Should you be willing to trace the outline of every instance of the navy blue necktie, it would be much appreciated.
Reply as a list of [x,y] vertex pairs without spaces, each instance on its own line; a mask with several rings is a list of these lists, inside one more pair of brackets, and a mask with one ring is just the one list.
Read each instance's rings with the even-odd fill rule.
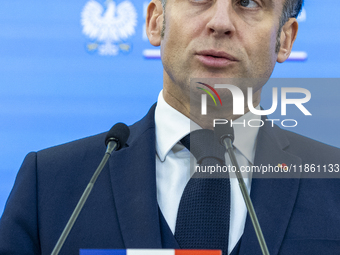
[[[176,222],[175,237],[179,245],[183,249],[221,249],[224,255],[226,255],[228,250],[229,225],[230,217],[230,183],[229,178],[196,178],[193,176],[189,181],[185,188],[181,198]],[[225,149],[216,141],[213,130],[197,130],[186,136],[181,141],[184,146],[189,149],[201,167],[208,166],[224,165],[224,157]]]

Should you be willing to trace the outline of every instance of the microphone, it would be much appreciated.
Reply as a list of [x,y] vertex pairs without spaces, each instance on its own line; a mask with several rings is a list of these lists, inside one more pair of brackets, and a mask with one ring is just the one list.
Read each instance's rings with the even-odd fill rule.
[[57,255],[62,247],[77,218],[85,203],[98,177],[108,160],[113,150],[119,150],[123,146],[124,146],[130,134],[129,128],[123,123],[116,123],[109,131],[105,139],[105,144],[107,147],[105,154],[102,160],[96,170],[78,202],[78,203],[73,212],[52,252],[51,255]]
[[[112,151],[113,150],[119,150],[126,142],[130,134],[130,131],[126,124],[122,123],[118,123],[114,125],[108,132],[105,139],[105,144],[106,146],[110,146],[110,142],[112,142],[114,143],[111,143],[112,149],[110,147],[109,152],[110,150],[109,155]],[[108,152],[107,150],[106,154]]]
[[247,191],[247,189],[236,158],[234,153],[232,144],[234,140],[234,128],[230,125],[230,121],[226,124],[216,124],[214,128],[215,135],[219,141],[226,149],[229,155],[232,165],[236,167],[236,176],[238,180],[239,186],[253,225],[256,233],[257,238],[259,242],[263,255],[269,255],[269,253],[263,234],[256,215],[251,199]]

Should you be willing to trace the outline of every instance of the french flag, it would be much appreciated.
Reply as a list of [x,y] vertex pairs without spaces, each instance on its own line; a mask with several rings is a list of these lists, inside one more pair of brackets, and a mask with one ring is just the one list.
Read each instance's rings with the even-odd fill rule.
[[222,255],[222,252],[219,250],[189,250],[167,249],[125,249],[127,250],[119,249],[110,249],[102,250],[104,249],[99,250],[91,249],[81,249],[80,251],[80,255]]

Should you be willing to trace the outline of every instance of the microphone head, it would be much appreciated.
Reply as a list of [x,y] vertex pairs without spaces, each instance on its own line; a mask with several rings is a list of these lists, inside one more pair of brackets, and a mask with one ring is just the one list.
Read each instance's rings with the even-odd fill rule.
[[234,130],[232,126],[230,125],[230,121],[229,121],[225,124],[215,124],[214,130],[215,134],[215,135],[222,145],[223,145],[223,143],[224,139],[229,138],[233,144],[234,138]]
[[116,151],[117,150],[119,150],[126,142],[130,134],[130,131],[127,125],[123,123],[118,123],[114,125],[108,132],[105,139],[105,145],[107,146],[110,141],[116,141],[117,143]]

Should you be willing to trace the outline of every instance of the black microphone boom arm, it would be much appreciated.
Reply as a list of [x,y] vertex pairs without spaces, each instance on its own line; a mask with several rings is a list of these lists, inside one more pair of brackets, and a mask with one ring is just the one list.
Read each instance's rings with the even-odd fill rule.
[[54,248],[51,255],[58,255],[60,250],[62,247],[73,226],[89,195],[98,177],[108,160],[113,150],[119,150],[123,146],[124,146],[129,136],[130,132],[129,128],[125,124],[121,123],[118,123],[112,127],[108,133],[105,140],[105,144],[107,148],[104,156],[96,170],[87,186],[78,202],[78,203],[74,210],[65,227]]
[[263,234],[259,223],[257,217],[251,200],[249,195],[239,166],[234,153],[233,148],[232,141],[229,137],[225,137],[222,141],[229,155],[232,165],[236,167],[236,176],[238,180],[240,189],[242,194],[248,211],[254,227],[256,234],[258,240],[262,251],[263,255],[269,255],[269,253]]

